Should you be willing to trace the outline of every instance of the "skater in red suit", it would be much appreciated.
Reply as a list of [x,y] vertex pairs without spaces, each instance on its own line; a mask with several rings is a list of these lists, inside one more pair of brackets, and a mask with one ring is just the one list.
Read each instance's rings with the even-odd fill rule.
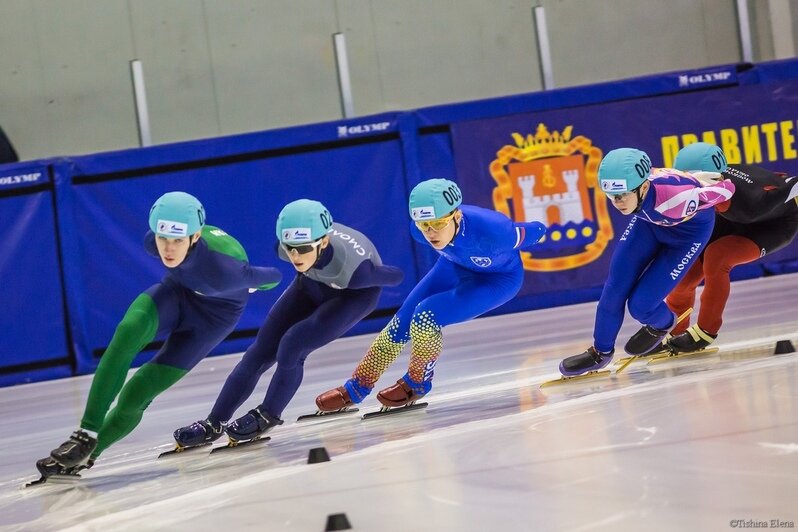
[[704,286],[697,323],[690,327],[689,319],[682,320],[672,331],[668,344],[674,352],[688,352],[705,348],[715,340],[722,324],[722,317],[730,292],[730,272],[737,265],[752,262],[789,244],[798,232],[798,177],[789,177],[752,165],[728,165],[722,150],[717,146],[706,143],[695,143],[685,147],[678,153],[673,167],[710,180],[728,180],[734,183],[736,192],[731,199],[716,206],[716,219],[713,232],[700,260],[695,262],[686,275],[666,299],[667,304],[674,313],[681,314],[694,304],[696,287],[704,280]]

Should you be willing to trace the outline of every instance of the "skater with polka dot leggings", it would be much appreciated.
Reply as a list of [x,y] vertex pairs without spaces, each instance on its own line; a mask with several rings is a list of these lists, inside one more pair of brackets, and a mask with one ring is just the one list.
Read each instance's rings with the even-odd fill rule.
[[503,214],[483,208],[461,204],[462,196],[457,184],[445,179],[433,179],[422,182],[410,194],[409,208],[412,220],[411,232],[417,241],[430,245],[440,254],[436,264],[411,292],[397,313],[378,335],[348,381],[344,385],[317,396],[316,403],[321,412],[330,412],[360,403],[371,392],[379,378],[396,359],[407,343],[412,344],[408,372],[393,385],[379,392],[376,397],[385,407],[400,407],[416,401],[431,391],[434,366],[443,348],[443,327],[475,318],[508,301],[520,290],[523,280],[523,271],[519,250],[533,246],[545,233],[545,226],[538,222],[515,223]]

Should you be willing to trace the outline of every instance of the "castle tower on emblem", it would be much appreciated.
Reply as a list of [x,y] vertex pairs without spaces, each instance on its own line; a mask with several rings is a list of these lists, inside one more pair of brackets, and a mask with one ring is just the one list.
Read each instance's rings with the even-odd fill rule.
[[525,269],[536,271],[555,271],[577,268],[594,261],[601,256],[613,236],[613,228],[609,215],[606,197],[598,192],[597,172],[602,155],[601,149],[592,145],[591,140],[581,135],[572,138],[572,126],[565,127],[563,131],[550,132],[544,123],[539,123],[534,134],[511,133],[516,145],[502,145],[488,168],[497,185],[492,192],[495,209],[516,221],[537,221],[546,225],[548,230],[533,252],[521,252],[521,258]]
[[[525,221],[538,221],[547,225],[552,222],[547,213],[554,209],[558,211],[558,220],[561,225],[571,222],[578,224],[584,221],[583,206],[577,183],[579,176],[579,169],[570,169],[561,171],[561,177],[566,185],[566,191],[562,193],[535,195],[536,174],[521,176],[516,180],[522,193],[522,201]],[[551,167],[547,165],[544,169],[543,186],[550,188],[555,180],[551,175]]]

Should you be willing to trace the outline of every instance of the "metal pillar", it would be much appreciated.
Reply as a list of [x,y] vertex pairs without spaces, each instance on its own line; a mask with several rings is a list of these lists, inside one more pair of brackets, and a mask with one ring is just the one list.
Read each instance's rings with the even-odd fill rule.
[[152,145],[152,143],[145,86],[142,65],[140,60],[132,60],[130,63],[131,74],[133,86],[140,146],[144,147]]

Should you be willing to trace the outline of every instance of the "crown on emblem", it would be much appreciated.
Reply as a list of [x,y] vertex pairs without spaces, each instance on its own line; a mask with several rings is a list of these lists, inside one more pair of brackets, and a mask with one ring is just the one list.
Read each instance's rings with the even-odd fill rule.
[[570,145],[573,126],[567,126],[562,133],[555,131],[551,134],[544,124],[540,122],[534,135],[529,134],[525,137],[518,133],[512,133],[512,136],[515,141],[517,146],[525,156],[532,158],[551,156],[557,156],[570,155],[575,150]]

